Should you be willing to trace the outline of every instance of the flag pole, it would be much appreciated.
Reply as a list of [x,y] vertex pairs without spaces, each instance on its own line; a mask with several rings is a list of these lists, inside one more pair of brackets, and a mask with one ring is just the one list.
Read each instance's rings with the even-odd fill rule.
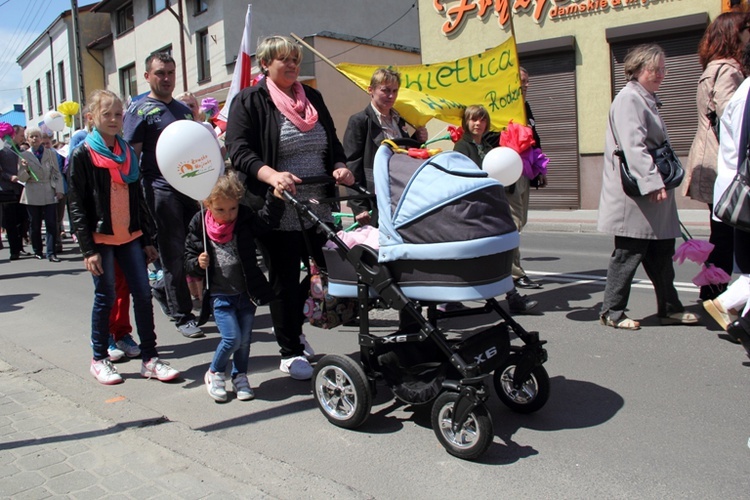
[[315,55],[335,69],[336,69],[336,64],[303,40],[303,39],[293,33],[290,33],[291,37],[292,37],[298,42],[313,53]]
[[346,77],[350,81],[363,91],[367,93],[367,89],[363,88],[355,81],[345,73],[340,71],[335,63],[329,59],[294,33],[290,33],[290,36],[294,38],[296,41],[309,50],[323,61],[328,64],[340,74]]
[[[517,45],[517,40],[515,35],[515,31],[513,17],[513,9],[511,8],[508,13],[509,17],[510,29],[510,33],[513,40],[513,46],[515,50],[517,63],[518,63],[517,74],[518,81],[520,87],[520,58],[518,54]],[[526,106],[525,104],[526,100],[524,95],[524,105],[523,109],[524,123],[528,124],[528,118],[526,115]]]

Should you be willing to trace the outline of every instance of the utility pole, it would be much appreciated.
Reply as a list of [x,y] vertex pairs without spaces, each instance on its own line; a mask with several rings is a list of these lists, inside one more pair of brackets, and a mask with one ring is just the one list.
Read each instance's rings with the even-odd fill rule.
[[76,69],[72,74],[77,76],[77,82],[73,81],[74,89],[77,84],[80,109],[82,110],[85,105],[85,88],[83,76],[82,57],[81,53],[79,20],[78,9],[78,4],[77,0],[71,0],[71,10],[74,35],[75,69]]
[[179,42],[180,46],[181,62],[183,86],[183,93],[188,91],[187,69],[186,60],[185,37],[185,31],[183,5],[182,0],[178,0],[178,12],[174,11],[168,1],[167,4],[167,9],[176,19],[178,21],[180,32]]

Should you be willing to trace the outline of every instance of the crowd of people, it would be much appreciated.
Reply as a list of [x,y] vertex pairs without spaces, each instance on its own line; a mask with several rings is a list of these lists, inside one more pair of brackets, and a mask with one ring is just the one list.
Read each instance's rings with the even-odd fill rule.
[[[164,297],[159,304],[183,337],[194,338],[204,336],[194,311],[201,304],[211,312],[222,337],[204,379],[210,398],[224,403],[231,389],[241,401],[255,397],[248,376],[252,330],[257,306],[268,303],[280,354],[280,371],[298,380],[310,380],[314,370],[308,359],[315,353],[303,334],[303,305],[309,289],[309,276],[300,280],[300,262],[324,264],[321,248],[326,237],[283,200],[283,190],[303,198],[327,198],[334,194],[335,184],[304,184],[302,179],[329,175],[339,186],[358,184],[373,192],[374,153],[384,139],[427,142],[427,129],[408,125],[394,108],[401,83],[398,71],[381,67],[371,76],[368,107],[350,117],[341,143],[322,93],[298,81],[303,49],[288,37],[270,36],[258,44],[256,56],[264,77],[255,85],[238,92],[231,107],[224,141],[231,168],[221,176],[208,197],[200,202],[173,188],[160,173],[155,145],[166,127],[177,120],[202,120],[197,98],[189,92],[173,98],[176,67],[173,57],[155,52],[144,61],[150,92],[127,108],[115,93],[98,89],[87,99],[86,128],[73,136],[66,159],[44,144],[45,136],[37,127],[15,128],[12,140],[20,155],[6,149],[0,150],[0,183],[18,194],[18,203],[4,203],[2,218],[12,261],[28,254],[22,246],[28,237],[33,257],[59,263],[60,235],[66,204],[71,227],[94,285],[90,341],[93,353],[89,371],[103,385],[124,381],[113,363],[124,357],[142,357],[141,376],[166,381],[178,379],[180,372],[158,357],[149,266],[163,274]],[[672,258],[680,231],[674,189],[667,189],[649,152],[669,141],[657,93],[667,73],[664,50],[650,43],[630,50],[623,64],[627,82],[614,99],[608,115],[598,227],[615,238],[599,317],[602,325],[623,330],[638,330],[641,323],[625,314],[636,269],[642,264],[656,292],[657,314],[662,324],[699,324],[699,315],[686,311],[677,294]],[[750,70],[750,19],[744,14],[730,13],[719,16],[708,28],[699,48],[704,70],[698,89],[699,126],[687,166],[684,193],[712,208],[747,151],[748,126],[744,121]],[[730,287],[702,287],[700,297],[707,312],[750,353],[750,266],[747,249],[749,235],[711,218],[711,263],[731,274],[736,267],[741,275]],[[466,107],[462,122],[464,134],[453,148],[480,166],[488,152],[501,144],[501,133],[493,130],[488,111],[478,104]],[[547,175],[526,172],[504,191],[519,234],[527,222],[530,189],[547,186]],[[517,248],[512,265],[513,288],[506,297],[511,314],[526,314],[539,304],[516,290],[542,288],[524,272]],[[358,224],[379,224],[375,200],[352,200],[349,205]],[[626,161],[638,184],[639,195],[625,194],[618,162]],[[531,108],[525,99],[525,114],[537,149],[542,147]],[[329,204],[312,204],[311,209],[322,221],[334,223]],[[530,83],[527,70],[519,69],[520,85],[524,98]],[[401,314],[398,330],[411,332],[413,320]],[[131,297],[138,343],[132,338],[130,320]],[[268,278],[258,265],[256,250],[263,258]]]

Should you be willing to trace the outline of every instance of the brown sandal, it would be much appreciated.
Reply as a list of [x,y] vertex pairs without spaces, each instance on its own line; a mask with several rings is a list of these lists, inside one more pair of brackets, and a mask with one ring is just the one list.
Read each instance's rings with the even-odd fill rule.
[[604,316],[600,316],[600,322],[602,325],[612,327],[616,329],[632,330],[632,331],[640,329],[640,323],[624,315],[616,322],[607,316],[603,315]]

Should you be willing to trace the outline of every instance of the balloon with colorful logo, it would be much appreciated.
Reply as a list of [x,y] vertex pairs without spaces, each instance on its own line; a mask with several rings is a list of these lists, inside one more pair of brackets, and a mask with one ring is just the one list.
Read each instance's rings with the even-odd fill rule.
[[207,198],[223,170],[223,158],[218,144],[211,132],[198,122],[187,120],[179,120],[167,126],[161,134],[156,144],[156,157],[159,168],[166,181],[176,190],[196,200],[200,201]]

